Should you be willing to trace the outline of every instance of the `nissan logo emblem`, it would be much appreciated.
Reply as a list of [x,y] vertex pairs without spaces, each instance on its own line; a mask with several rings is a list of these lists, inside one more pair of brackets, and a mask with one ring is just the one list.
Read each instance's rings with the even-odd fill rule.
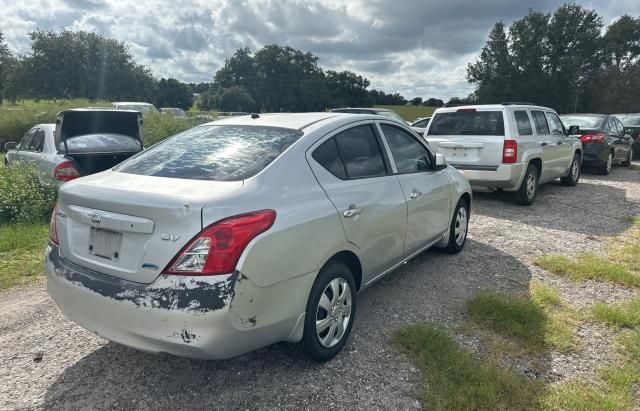
[[101,218],[99,214],[93,214],[92,218],[91,216],[91,221],[93,225],[97,227],[98,226],[101,224]]

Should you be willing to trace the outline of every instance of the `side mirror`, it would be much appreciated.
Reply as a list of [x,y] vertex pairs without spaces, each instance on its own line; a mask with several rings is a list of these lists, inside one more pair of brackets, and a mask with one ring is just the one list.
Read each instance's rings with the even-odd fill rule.
[[11,150],[15,150],[17,146],[17,143],[15,142],[6,142],[4,146],[5,151]]
[[446,168],[447,164],[445,157],[442,153],[436,153],[435,156],[435,169],[437,170],[441,170],[445,168]]
[[569,127],[568,135],[576,135],[580,133],[579,128],[579,126],[575,125],[573,125]]

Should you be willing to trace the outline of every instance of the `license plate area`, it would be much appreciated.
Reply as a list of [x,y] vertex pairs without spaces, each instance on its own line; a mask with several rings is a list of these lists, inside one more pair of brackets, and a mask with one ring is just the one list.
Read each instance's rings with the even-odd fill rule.
[[88,250],[90,254],[95,256],[109,260],[118,260],[122,243],[123,234],[118,232],[92,227],[90,229],[89,246]]

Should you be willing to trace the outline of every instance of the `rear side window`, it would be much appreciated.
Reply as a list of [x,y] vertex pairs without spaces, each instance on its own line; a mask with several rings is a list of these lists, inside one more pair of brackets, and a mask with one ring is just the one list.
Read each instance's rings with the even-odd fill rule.
[[360,178],[381,176],[387,174],[387,171],[378,140],[370,125],[365,125],[349,129],[338,134],[334,137],[345,167],[348,178]]
[[312,157],[326,169],[339,178],[343,179],[347,178],[346,172],[337,147],[335,140],[332,138],[325,142],[313,152]]
[[459,111],[448,113],[438,113],[432,118],[429,130],[427,135],[493,135],[500,136],[504,135],[504,126],[503,115],[501,111]]
[[28,150],[34,138],[37,131],[37,129],[32,129],[25,135],[21,141],[19,146],[20,150]]
[[209,125],[196,127],[176,135],[117,166],[114,170],[125,173],[186,179],[221,181],[238,181],[252,177],[267,166],[303,135],[301,131],[292,129],[271,127],[247,126],[226,126]]
[[527,112],[525,111],[514,111],[514,115],[516,122],[519,136],[526,136],[533,135],[533,132],[531,122]]
[[537,133],[541,135],[549,135],[550,133],[548,124],[544,112],[540,111],[531,111],[532,115],[534,119],[536,126]]

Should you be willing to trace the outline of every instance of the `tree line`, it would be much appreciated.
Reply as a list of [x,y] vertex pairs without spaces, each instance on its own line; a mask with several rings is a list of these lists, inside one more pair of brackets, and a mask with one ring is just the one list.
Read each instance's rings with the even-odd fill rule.
[[478,103],[498,103],[506,101],[519,101],[530,102],[551,107],[563,113],[572,112],[640,112],[640,19],[625,15],[615,21],[605,29],[602,18],[594,11],[575,4],[564,4],[552,13],[544,13],[531,10],[527,15],[508,26],[500,21],[493,27],[477,61],[469,64],[467,68],[467,80],[476,87],[469,100]]

